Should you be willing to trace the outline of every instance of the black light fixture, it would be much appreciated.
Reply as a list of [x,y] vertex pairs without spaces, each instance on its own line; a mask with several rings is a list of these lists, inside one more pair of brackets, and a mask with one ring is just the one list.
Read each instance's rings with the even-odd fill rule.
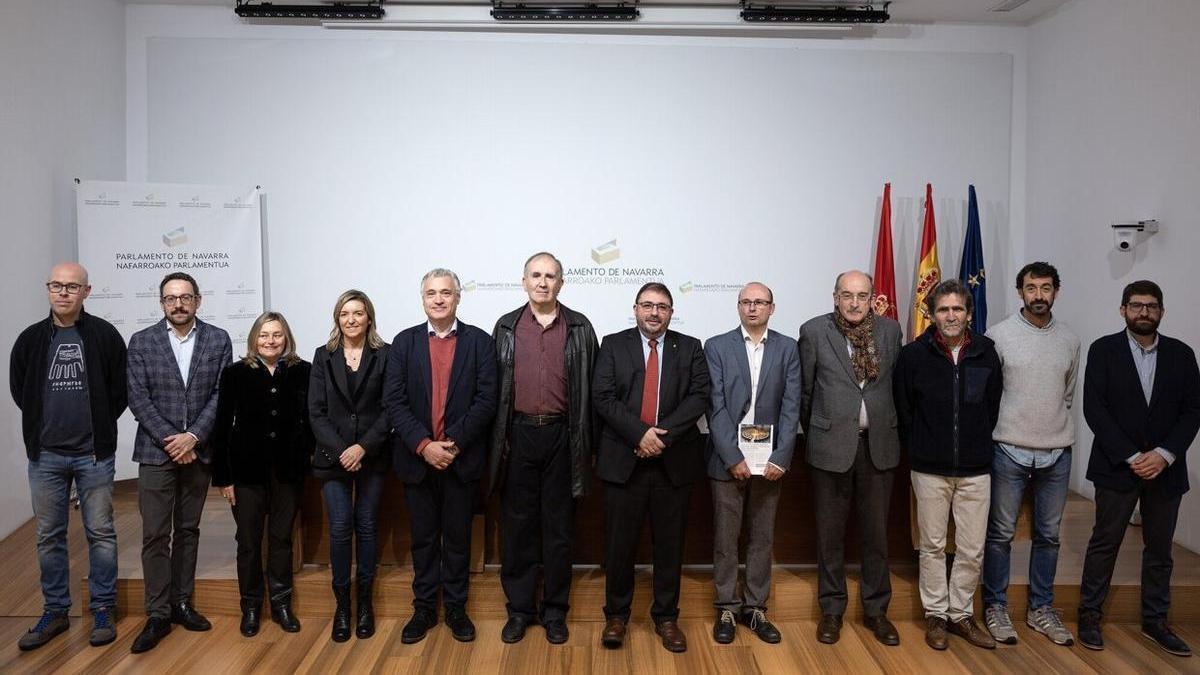
[[890,17],[887,8],[890,2],[881,2],[866,4],[824,4],[817,2],[797,2],[788,0],[757,2],[750,0],[742,0],[741,19],[750,22],[802,23],[819,24],[879,24],[888,21]]
[[608,4],[592,3],[580,3],[530,2],[503,2],[499,0],[493,0],[492,5],[491,16],[498,21],[563,22],[581,21],[598,22],[621,21],[633,21],[639,17],[636,0]]
[[385,13],[380,0],[365,0],[358,2],[329,2],[318,4],[276,4],[272,2],[254,2],[250,0],[238,0],[234,12],[241,18],[282,18],[347,20],[382,19]]

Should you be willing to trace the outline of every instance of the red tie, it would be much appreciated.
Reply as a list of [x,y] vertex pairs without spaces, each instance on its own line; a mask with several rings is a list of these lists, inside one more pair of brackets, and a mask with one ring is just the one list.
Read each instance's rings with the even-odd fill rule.
[[656,339],[648,340],[649,348],[649,355],[645,368],[645,378],[643,390],[641,412],[640,418],[644,423],[653,426],[657,423],[658,381],[659,365]]

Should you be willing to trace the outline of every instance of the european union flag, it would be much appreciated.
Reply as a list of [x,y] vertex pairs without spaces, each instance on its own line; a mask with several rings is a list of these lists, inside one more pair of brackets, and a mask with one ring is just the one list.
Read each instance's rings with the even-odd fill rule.
[[972,329],[979,334],[986,332],[987,322],[986,282],[981,232],[975,186],[969,185],[968,221],[959,275],[961,281],[966,284],[972,295],[973,303]]

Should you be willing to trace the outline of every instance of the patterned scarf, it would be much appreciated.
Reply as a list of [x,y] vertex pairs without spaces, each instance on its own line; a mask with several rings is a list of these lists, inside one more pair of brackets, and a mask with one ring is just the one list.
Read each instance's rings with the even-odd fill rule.
[[879,374],[879,354],[873,336],[874,314],[869,312],[863,320],[857,325],[850,325],[839,312],[835,311],[834,317],[837,327],[850,343],[852,349],[851,362],[857,378],[859,382],[875,380]]

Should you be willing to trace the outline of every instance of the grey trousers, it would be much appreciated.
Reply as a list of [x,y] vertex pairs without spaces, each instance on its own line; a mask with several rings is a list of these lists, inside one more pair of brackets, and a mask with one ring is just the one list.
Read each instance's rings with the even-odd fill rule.
[[200,521],[211,477],[211,466],[197,461],[182,466],[169,461],[162,465],[139,464],[138,498],[143,530],[142,561],[144,578],[146,615],[150,617],[169,618],[172,604],[191,600],[194,591]]
[[817,535],[818,571],[818,599],[822,613],[843,616],[848,603],[845,567],[846,528],[852,501],[856,508],[861,544],[861,574],[860,597],[866,616],[885,616],[892,596],[888,559],[887,525],[894,470],[877,470],[870,457],[867,440],[864,436],[858,442],[854,464],[845,473],[834,473],[812,467],[812,492]]
[[[782,480],[770,481],[757,475],[745,481],[729,480],[711,480],[714,511],[714,542],[713,569],[715,589],[715,605],[718,610],[740,611],[743,607],[765,609],[770,590],[775,519]],[[746,536],[746,563],[741,595],[738,594],[739,539],[744,524]]]

